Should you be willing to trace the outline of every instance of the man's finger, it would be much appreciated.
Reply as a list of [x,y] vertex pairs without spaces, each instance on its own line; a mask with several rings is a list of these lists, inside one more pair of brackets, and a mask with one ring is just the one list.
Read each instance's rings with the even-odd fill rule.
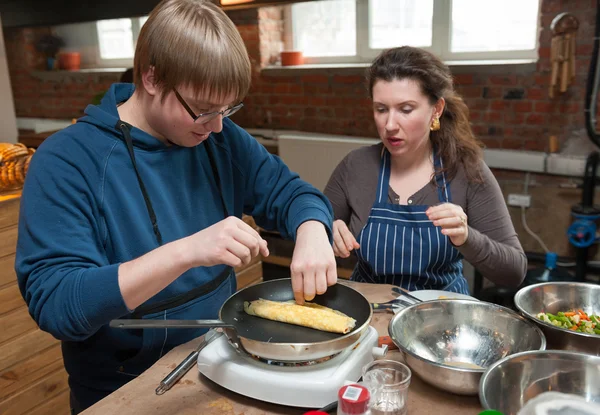
[[292,268],[291,277],[292,287],[296,303],[300,305],[304,304],[304,285],[302,275],[301,273],[294,272],[293,267]]
[[328,268],[326,274],[327,280],[327,284],[328,286],[332,286],[336,284],[338,279],[336,266],[335,265],[333,266]]
[[315,282],[316,294],[320,295],[325,293],[327,289],[328,284],[327,277],[327,269],[323,269],[323,270],[318,271],[315,276]]
[[304,294],[304,298],[306,301],[310,301],[314,299],[315,295],[315,276],[314,272],[303,272]]

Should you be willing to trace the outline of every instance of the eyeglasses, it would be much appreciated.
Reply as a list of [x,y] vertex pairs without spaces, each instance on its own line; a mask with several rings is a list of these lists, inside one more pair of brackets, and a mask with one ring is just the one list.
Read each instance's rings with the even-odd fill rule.
[[192,118],[194,122],[198,122],[200,124],[208,123],[219,115],[221,115],[224,117],[228,117],[235,113],[243,107],[243,103],[240,103],[232,107],[227,108],[223,111],[219,111],[203,113],[196,115],[180,94],[174,89],[175,96]]

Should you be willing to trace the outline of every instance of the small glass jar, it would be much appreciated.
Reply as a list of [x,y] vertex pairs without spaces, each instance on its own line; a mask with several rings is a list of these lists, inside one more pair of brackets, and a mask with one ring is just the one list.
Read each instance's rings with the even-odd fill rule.
[[363,371],[363,384],[369,388],[371,395],[369,407],[371,415],[405,415],[407,412],[407,404],[408,390],[411,378],[411,371],[407,366],[399,362],[391,360],[376,360],[364,366]]

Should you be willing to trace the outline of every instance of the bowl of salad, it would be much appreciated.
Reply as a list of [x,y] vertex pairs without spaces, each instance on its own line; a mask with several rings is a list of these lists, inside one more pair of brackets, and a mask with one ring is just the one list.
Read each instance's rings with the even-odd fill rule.
[[518,291],[514,299],[516,307],[527,318],[539,325],[546,337],[548,349],[571,350],[600,356],[600,285],[591,283],[569,282],[549,282],[531,285],[523,288]]

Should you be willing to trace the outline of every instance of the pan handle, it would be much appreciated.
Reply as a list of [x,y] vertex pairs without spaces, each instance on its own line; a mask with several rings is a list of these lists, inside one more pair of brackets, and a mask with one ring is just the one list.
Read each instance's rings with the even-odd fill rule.
[[234,325],[226,323],[221,320],[161,320],[139,319],[115,319],[110,322],[110,327],[126,329],[162,328],[210,328],[221,329],[227,337],[230,344],[235,348],[237,352],[244,354],[248,354],[242,345]]
[[115,319],[110,322],[110,327],[128,329],[159,328],[221,328],[236,329],[233,325],[224,322],[220,320],[161,320],[139,319]]

